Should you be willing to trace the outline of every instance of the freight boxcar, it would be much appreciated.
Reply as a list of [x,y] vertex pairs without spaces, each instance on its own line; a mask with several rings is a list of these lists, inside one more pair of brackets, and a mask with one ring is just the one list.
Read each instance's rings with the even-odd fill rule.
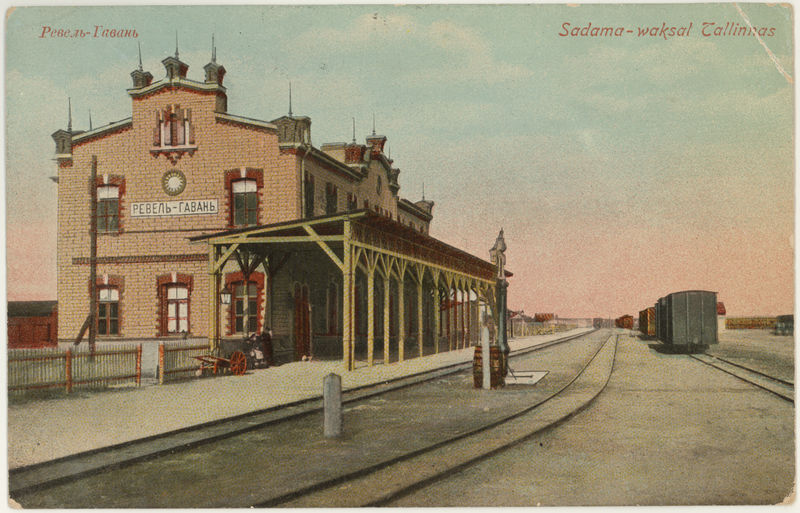
[[643,335],[648,336],[655,336],[656,333],[655,328],[655,307],[649,307],[639,312],[639,330]]
[[717,297],[716,292],[693,290],[673,293],[659,299],[657,306],[657,313],[659,333],[659,340],[676,350],[684,350],[690,352],[703,350],[709,346],[718,343],[717,330]]
[[667,305],[667,297],[661,297],[654,306],[656,313],[656,336],[659,340],[666,341],[668,336],[667,321],[668,312]]
[[624,315],[614,320],[616,328],[629,329],[633,329],[633,317],[630,315]]
[[775,332],[776,335],[793,335],[793,315],[780,315],[776,317]]

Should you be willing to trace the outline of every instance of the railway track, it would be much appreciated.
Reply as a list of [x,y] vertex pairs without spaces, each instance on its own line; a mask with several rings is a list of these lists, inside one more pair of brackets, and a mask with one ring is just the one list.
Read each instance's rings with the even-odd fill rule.
[[[587,407],[605,388],[612,373],[619,336],[612,335],[596,350],[575,376],[552,394],[527,407],[481,427],[451,437],[420,449],[327,481],[320,482],[256,504],[250,507],[324,507],[334,504],[338,507],[389,506],[398,499],[445,478],[562,423]],[[599,386],[588,387],[582,382],[572,396],[565,397],[576,382],[597,380],[602,375]],[[592,366],[601,357],[606,361],[599,365]]]
[[[163,434],[65,457],[50,461],[9,470],[9,494],[16,494],[49,488],[113,469],[119,469],[140,462],[207,444],[322,411],[322,397],[316,397],[294,403],[202,424]],[[343,404],[350,404],[379,396],[389,392],[424,383],[469,369],[473,363],[468,361],[384,382],[358,387],[344,392]],[[511,352],[509,357],[514,358],[572,341],[597,331],[593,330]]]
[[788,402],[794,403],[794,386],[793,382],[774,377],[762,372],[731,361],[720,357],[707,354],[691,354],[692,358],[717,369],[750,384],[773,394]]

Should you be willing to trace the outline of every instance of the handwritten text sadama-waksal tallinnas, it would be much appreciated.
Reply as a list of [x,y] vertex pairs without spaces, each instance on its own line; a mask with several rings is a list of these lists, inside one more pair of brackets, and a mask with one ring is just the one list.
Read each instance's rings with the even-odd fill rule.
[[660,25],[636,26],[618,26],[594,25],[591,21],[587,24],[572,24],[568,22],[563,22],[558,35],[562,37],[617,37],[630,36],[642,38],[657,38],[666,40],[678,37],[687,37],[698,34],[703,37],[773,37],[776,31],[775,27],[760,27],[733,22],[718,23],[714,22],[701,22],[698,26],[691,22],[686,25],[670,25],[663,21]]

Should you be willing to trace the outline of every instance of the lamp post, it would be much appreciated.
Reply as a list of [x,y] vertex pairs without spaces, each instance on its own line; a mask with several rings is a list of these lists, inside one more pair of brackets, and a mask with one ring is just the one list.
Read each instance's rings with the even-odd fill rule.
[[[216,317],[216,323],[217,327],[215,330],[215,338],[214,345],[215,343],[214,351],[215,353],[219,351],[221,346],[221,325],[220,320],[221,308],[217,308]],[[232,296],[231,292],[227,285],[219,292],[219,303],[223,305],[230,305]]]
[[492,375],[491,387],[504,386],[508,367],[507,363],[509,348],[507,341],[507,313],[506,290],[508,284],[505,278],[505,252],[507,248],[502,228],[490,252],[491,262],[497,266],[496,287],[497,333],[496,345],[489,349],[489,357],[492,363],[491,368],[496,369],[497,375]]
[[[509,352],[509,348],[507,338],[507,291],[508,283],[505,277],[505,252],[507,248],[504,238],[504,231],[501,229],[493,247],[490,251],[492,261],[497,267],[497,274],[496,278],[497,286],[498,337],[497,338],[501,352],[506,359]],[[504,370],[503,375],[507,374],[507,366],[504,365]]]
[[232,294],[227,285],[220,291],[220,298],[221,304],[228,305],[231,303]]

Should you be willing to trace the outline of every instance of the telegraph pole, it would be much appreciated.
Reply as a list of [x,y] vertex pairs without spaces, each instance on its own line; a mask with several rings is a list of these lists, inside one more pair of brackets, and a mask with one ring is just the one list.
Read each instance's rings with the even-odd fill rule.
[[97,287],[96,283],[97,279],[97,157],[93,154],[91,166],[91,176],[89,185],[91,202],[90,213],[90,303],[89,343],[91,356],[95,354],[95,344],[97,328]]

